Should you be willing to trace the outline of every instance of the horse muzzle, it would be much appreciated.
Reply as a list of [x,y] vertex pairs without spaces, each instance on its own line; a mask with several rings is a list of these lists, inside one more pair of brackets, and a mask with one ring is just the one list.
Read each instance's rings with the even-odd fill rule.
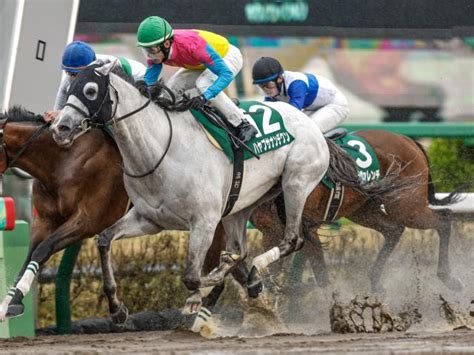
[[72,118],[69,116],[64,116],[60,118],[62,119],[56,120],[50,129],[52,133],[53,138],[57,145],[64,147],[71,146],[78,137],[83,134],[87,132],[90,128],[88,121],[84,120],[78,125],[74,125]]

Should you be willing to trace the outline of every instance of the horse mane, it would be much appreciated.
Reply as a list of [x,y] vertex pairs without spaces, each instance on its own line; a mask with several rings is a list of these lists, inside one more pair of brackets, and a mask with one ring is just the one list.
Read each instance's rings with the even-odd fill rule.
[[[183,111],[188,109],[187,105],[182,101],[182,97],[178,103],[176,100],[175,93],[170,89],[161,81],[158,81],[150,87],[151,97],[152,101],[156,104],[162,108],[172,111]],[[132,76],[130,76],[123,70],[121,66],[117,65],[110,71],[139,90],[139,86]],[[163,91],[167,94],[162,96]],[[141,95],[147,98],[147,95]]]
[[10,108],[7,112],[0,113],[0,120],[8,119],[8,122],[26,122],[41,123],[45,123],[42,116],[29,111],[18,105],[14,105],[14,106]]
[[135,87],[137,87],[136,82],[132,76],[127,74],[122,68],[120,65],[115,65],[113,69],[112,68],[112,73],[116,74],[118,76],[122,79]]

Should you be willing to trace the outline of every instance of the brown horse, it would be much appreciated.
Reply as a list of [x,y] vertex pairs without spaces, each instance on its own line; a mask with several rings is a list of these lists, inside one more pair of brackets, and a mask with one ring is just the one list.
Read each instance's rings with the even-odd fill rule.
[[[59,148],[52,138],[42,117],[15,106],[5,115],[0,114],[0,128],[2,128],[0,151],[0,174],[13,165],[27,172],[35,178],[33,184],[33,198],[38,214],[33,223],[29,252],[17,279],[0,308],[0,319],[21,315],[24,310],[22,299],[29,289],[29,285],[25,286],[21,282],[26,270],[33,272],[33,278],[26,280],[31,283],[39,267],[55,253],[82,240],[96,235],[119,219],[124,213],[127,207],[128,197],[123,184],[122,158],[113,140],[101,130],[94,130],[89,134],[80,138],[80,143],[67,150]],[[100,250],[104,276],[104,289],[109,301],[109,308],[113,321],[124,321],[128,312],[125,306],[115,298],[115,284],[109,284],[107,272],[111,272],[109,251]],[[219,264],[219,250],[215,246],[210,250],[206,267],[207,272]]]
[[[439,235],[439,254],[437,275],[448,288],[459,291],[463,286],[461,282],[451,274],[449,259],[449,243],[451,230],[452,212],[448,208],[440,209],[432,209],[429,205],[445,206],[457,201],[459,188],[441,200],[435,198],[434,187],[431,177],[428,159],[423,147],[408,137],[383,131],[364,130],[356,132],[357,136],[364,138],[373,148],[379,160],[382,175],[384,175],[394,158],[405,167],[400,174],[401,179],[415,177],[420,181],[407,193],[403,193],[403,198],[395,199],[389,202],[385,201],[383,206],[380,202],[367,198],[350,188],[346,188],[342,204],[335,218],[346,217],[358,224],[376,230],[384,236],[385,242],[376,259],[369,276],[372,288],[381,291],[380,278],[386,262],[399,241],[406,227],[418,229],[436,229]],[[318,283],[324,285],[328,284],[328,274],[320,241],[312,236],[309,228],[304,228],[305,240],[309,241],[302,250],[310,261]],[[305,220],[313,222],[315,227],[332,221],[324,221],[325,208],[330,197],[330,191],[325,185],[319,184],[308,198],[304,212]],[[268,235],[279,221],[274,206],[267,204],[256,209],[252,217],[252,221],[264,234]],[[281,212],[277,214],[285,216]]]

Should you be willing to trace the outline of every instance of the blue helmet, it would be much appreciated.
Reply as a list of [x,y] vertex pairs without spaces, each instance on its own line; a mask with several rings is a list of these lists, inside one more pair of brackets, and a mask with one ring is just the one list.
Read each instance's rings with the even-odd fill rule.
[[68,72],[76,73],[80,72],[83,68],[87,66],[96,60],[96,56],[95,52],[90,45],[84,42],[80,41],[73,41],[67,45],[64,51],[62,61],[62,69]]

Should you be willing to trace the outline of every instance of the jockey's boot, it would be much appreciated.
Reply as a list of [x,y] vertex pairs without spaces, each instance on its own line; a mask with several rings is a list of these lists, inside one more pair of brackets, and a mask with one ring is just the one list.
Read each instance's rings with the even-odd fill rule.
[[258,132],[256,128],[247,121],[248,120],[243,119],[241,124],[235,128],[239,130],[238,134],[238,138],[245,142],[249,140],[255,136]]

